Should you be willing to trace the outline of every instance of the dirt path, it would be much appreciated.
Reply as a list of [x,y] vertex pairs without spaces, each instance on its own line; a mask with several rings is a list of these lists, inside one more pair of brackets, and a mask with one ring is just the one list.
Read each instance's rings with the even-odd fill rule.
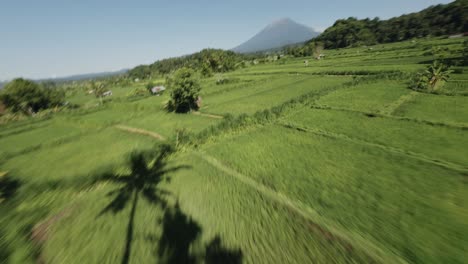
[[414,91],[413,91],[409,93],[401,96],[400,98],[393,102],[385,106],[384,107],[384,108],[379,111],[379,113],[387,115],[391,115],[398,109],[403,105],[408,102],[409,102],[415,98],[419,93]]
[[351,232],[340,227],[332,225],[328,220],[321,216],[314,210],[301,202],[292,200],[284,194],[275,191],[257,182],[251,178],[223,164],[215,158],[205,153],[195,152],[193,153],[214,167],[224,172],[257,191],[266,197],[284,206],[291,211],[309,221],[310,229],[325,238],[341,244],[346,249],[351,250],[354,248],[359,248],[361,252],[365,252],[369,257],[379,263],[407,263],[405,260],[391,252],[382,250],[383,246],[377,245],[377,242],[371,242],[358,233]]
[[[38,224],[33,227],[31,234],[31,239],[37,247],[41,248],[47,240],[49,236],[49,232],[51,228],[54,224],[62,219],[67,217],[71,215],[71,214],[75,207],[70,207],[62,211],[57,214],[50,217]],[[36,260],[38,264],[45,264],[46,262],[44,256],[40,252]]]
[[128,132],[132,133],[139,134],[152,137],[153,138],[163,141],[166,139],[161,135],[157,133],[150,131],[145,130],[137,128],[130,127],[122,125],[116,125],[115,128]]
[[223,119],[223,116],[210,114],[203,113],[196,111],[198,112],[192,112],[192,114],[200,116],[203,116],[216,119]]

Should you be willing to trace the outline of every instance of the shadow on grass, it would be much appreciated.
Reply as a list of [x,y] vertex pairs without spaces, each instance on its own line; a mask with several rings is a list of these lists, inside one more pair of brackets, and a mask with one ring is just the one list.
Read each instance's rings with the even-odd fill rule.
[[5,238],[5,234],[3,233],[1,229],[0,230],[0,263],[9,263],[9,260],[11,252],[8,244],[7,243],[7,239]]
[[157,187],[162,181],[170,179],[167,174],[182,169],[190,167],[182,166],[167,168],[166,160],[168,155],[173,152],[173,148],[169,145],[159,145],[156,149],[150,151],[136,152],[131,153],[129,161],[130,173],[126,175],[106,174],[99,177],[98,182],[101,181],[111,182],[120,185],[120,187],[108,193],[108,196],[114,196],[111,202],[100,212],[99,216],[106,213],[111,213],[115,214],[121,211],[131,202],[131,207],[125,240],[125,246],[123,256],[121,263],[125,264],[129,263],[132,244],[135,215],[138,202],[140,196],[145,199],[150,203],[159,206],[163,209],[167,208],[166,197],[171,194],[167,191]]
[[[231,263],[233,264],[242,263],[242,251],[239,249],[231,250],[223,246],[220,236],[217,236],[206,245],[199,248],[197,253],[197,242],[200,237],[202,230],[199,224],[182,212],[178,204],[172,208],[168,208],[165,212],[162,222],[162,226],[163,230],[158,242],[158,246],[157,255],[160,262],[165,263],[188,263],[186,264],[205,262],[203,263]],[[154,237],[150,240],[156,240]]]
[[0,203],[1,203],[10,199],[15,195],[21,184],[19,180],[14,179],[10,177],[6,174],[2,175],[0,175]]
[[8,218],[2,218],[5,216],[4,213],[14,211],[17,203],[14,201],[14,197],[17,193],[21,185],[22,185],[20,181],[11,177],[5,173],[0,172],[0,207],[2,204],[5,206],[0,209],[0,224],[1,222],[0,231],[0,263],[8,263],[10,256],[12,252],[7,240],[6,234],[3,229],[7,230],[7,227],[5,226],[3,221]]

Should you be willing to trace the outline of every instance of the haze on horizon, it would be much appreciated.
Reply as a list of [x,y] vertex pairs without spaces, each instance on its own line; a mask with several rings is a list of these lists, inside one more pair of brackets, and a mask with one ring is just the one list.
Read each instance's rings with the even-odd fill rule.
[[272,0],[223,2],[203,0],[197,1],[152,1],[148,0],[132,1],[110,0],[96,1],[47,0],[41,1],[8,0],[0,2],[0,81],[18,77],[33,78],[50,78],[97,72],[113,71],[154,62],[155,60],[192,53],[208,47],[215,48],[230,49],[249,39],[268,24],[283,17],[288,17],[297,22],[321,31],[332,25],[335,20],[352,16],[360,18],[371,17],[379,17],[385,19],[407,13],[415,12],[435,4],[453,2],[448,0],[432,0],[410,1],[403,0],[387,1],[364,0],[358,1],[336,0],[322,1],[298,0],[284,1]]

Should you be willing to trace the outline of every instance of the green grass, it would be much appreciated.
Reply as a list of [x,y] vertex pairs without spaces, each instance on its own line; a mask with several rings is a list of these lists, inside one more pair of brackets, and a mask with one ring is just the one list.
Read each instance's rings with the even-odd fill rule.
[[435,263],[445,263],[463,259],[467,256],[462,246],[464,239],[459,235],[468,233],[465,223],[468,219],[466,200],[468,191],[461,173],[402,155],[350,141],[326,137],[275,126],[270,126],[209,147],[206,151],[228,166],[253,179],[258,183],[299,202],[303,203],[323,217],[326,224],[347,230],[349,236],[363,235],[365,239],[385,251],[395,252],[399,256],[412,262]]
[[17,178],[26,182],[39,182],[59,180],[71,180],[75,177],[85,176],[97,170],[118,164],[123,161],[124,155],[135,149],[141,149],[148,148],[157,143],[155,139],[143,136],[131,134],[112,128],[108,128],[101,131],[80,137],[72,142],[68,142],[47,148],[42,148],[36,151],[29,152],[23,155],[17,156],[7,161],[2,164],[2,170],[8,171]]
[[[0,155],[12,155],[28,149],[53,142],[56,142],[76,135],[82,132],[80,129],[72,124],[61,119],[62,120],[55,120],[37,128],[30,128],[25,131],[21,130],[20,133],[10,134],[12,135],[0,137],[0,144],[2,147],[0,150]],[[14,130],[10,132],[19,132]]]
[[251,114],[257,111],[269,108],[280,104],[307,93],[320,90],[329,87],[337,86],[345,82],[350,80],[350,78],[344,77],[332,77],[300,76],[287,76],[279,80],[273,79],[265,84],[255,87],[240,89],[210,97],[206,100],[204,105],[200,110],[212,113],[223,114],[232,113],[236,114],[245,113]]
[[139,128],[147,130],[158,133],[168,138],[175,135],[176,129],[185,129],[191,132],[199,132],[204,128],[215,124],[218,120],[218,119],[190,114],[180,114],[166,113],[162,111],[158,111],[160,112],[149,113],[145,116],[135,119],[130,120],[122,123],[124,125],[132,127]]
[[[187,170],[182,170],[172,177],[172,182],[163,186],[176,195],[183,212],[193,217],[193,222],[201,228],[200,234],[191,244],[193,254],[203,254],[205,244],[218,235],[228,249],[235,249],[248,244],[256,245],[242,251],[244,262],[255,262],[261,259],[266,262],[285,262],[289,261],[298,262],[320,261],[324,262],[332,258],[336,261],[349,261],[358,263],[367,259],[363,252],[349,252],[342,248],[337,241],[330,241],[322,234],[313,232],[312,224],[297,216],[287,208],[265,198],[259,194],[194,155],[187,155],[179,159],[178,163],[193,166]],[[130,212],[129,208],[115,215],[107,214],[97,217],[110,199],[105,194],[113,188],[107,185],[77,199],[72,208],[76,208],[71,214],[54,226],[54,234],[45,246],[43,253],[54,263],[75,263],[100,261],[115,262],[121,260],[124,243],[124,233]],[[135,218],[135,236],[133,241],[132,262],[139,263],[157,262],[160,258],[158,254],[158,241],[163,231],[159,222],[162,217],[161,210],[141,199]],[[72,232],[66,230],[67,226],[76,226]],[[233,201],[228,203],[215,203],[209,201]],[[266,236],[272,228],[279,230]],[[225,220],[219,221],[218,215],[223,215]],[[185,225],[173,226],[185,230]],[[71,245],[63,248],[63,244]],[[96,248],[102,249],[96,253]]]
[[410,93],[410,90],[406,89],[404,85],[396,81],[381,81],[373,83],[365,84],[353,87],[338,90],[323,97],[318,100],[316,104],[336,108],[353,110],[367,112],[377,112],[398,99],[402,96]]
[[419,119],[435,121],[435,122],[450,123],[462,125],[468,124],[468,97],[464,96],[448,96],[425,94],[420,94],[412,100],[400,107],[395,114],[401,116],[409,117]]
[[320,133],[329,133],[337,135],[359,140],[365,142],[373,143],[418,156],[422,156],[429,160],[434,160],[445,161],[467,167],[468,162],[468,150],[466,147],[468,143],[465,130],[443,126],[436,126],[405,120],[401,120],[388,117],[372,117],[361,113],[333,110],[329,110],[308,108],[304,108],[296,112],[292,112],[281,121],[283,124],[306,129],[314,129]]

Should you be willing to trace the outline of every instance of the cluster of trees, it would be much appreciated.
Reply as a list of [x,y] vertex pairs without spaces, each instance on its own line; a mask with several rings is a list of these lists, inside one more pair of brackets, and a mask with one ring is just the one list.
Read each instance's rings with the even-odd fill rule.
[[322,42],[318,41],[311,41],[300,47],[289,47],[285,48],[284,53],[284,54],[289,55],[296,57],[307,57],[312,56],[317,59],[319,59],[324,49],[324,45]]
[[356,18],[341,19],[336,21],[333,26],[328,28],[318,37],[314,40],[323,42],[326,48],[341,48],[356,45],[370,45],[378,43],[384,43],[401,41],[417,37],[432,36],[439,36],[443,35],[468,32],[468,0],[458,0],[448,4],[432,6],[419,12],[400,16],[386,20],[380,20],[379,18],[369,19],[369,18],[360,20]]
[[22,78],[18,78],[8,83],[0,93],[0,100],[3,104],[5,106],[13,112],[21,112],[27,114],[32,114],[41,110],[63,105],[65,96],[65,92],[61,89],[56,88],[54,83],[50,82],[38,83],[28,80]]
[[189,67],[193,69],[196,69],[201,72],[203,76],[210,76],[214,73],[218,73],[227,72],[235,69],[244,58],[244,56],[233,52],[219,49],[205,49],[201,51],[190,55],[174,58],[170,58],[154,62],[153,64],[147,65],[141,65],[136,67],[128,72],[128,76],[132,79],[144,79],[155,76],[168,74],[183,67]]

